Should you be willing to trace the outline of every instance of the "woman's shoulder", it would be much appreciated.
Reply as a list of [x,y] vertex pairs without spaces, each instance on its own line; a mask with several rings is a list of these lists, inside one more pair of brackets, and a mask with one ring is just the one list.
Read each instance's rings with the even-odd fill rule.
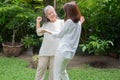
[[44,28],[48,28],[53,25],[49,22],[47,22],[43,24],[42,27]]
[[45,26],[49,26],[52,22],[49,21],[49,22],[44,23],[43,25]]
[[69,23],[73,23],[72,19],[68,19],[64,22]]
[[64,25],[62,24],[64,24],[64,20],[62,19],[57,19],[55,23],[56,24]]
[[67,19],[66,22],[73,22],[72,19]]
[[55,21],[60,22],[64,22],[64,20],[62,19],[58,19]]
[[69,20],[66,20],[66,22],[71,23],[77,24],[81,24],[81,22],[79,21],[76,23],[71,19],[67,19]]

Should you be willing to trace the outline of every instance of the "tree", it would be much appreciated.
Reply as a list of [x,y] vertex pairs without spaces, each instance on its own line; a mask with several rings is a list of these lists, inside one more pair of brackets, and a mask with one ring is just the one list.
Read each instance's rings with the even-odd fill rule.
[[54,9],[56,9],[56,0],[54,0]]
[[54,0],[43,0],[44,6],[51,5],[52,5],[53,1]]

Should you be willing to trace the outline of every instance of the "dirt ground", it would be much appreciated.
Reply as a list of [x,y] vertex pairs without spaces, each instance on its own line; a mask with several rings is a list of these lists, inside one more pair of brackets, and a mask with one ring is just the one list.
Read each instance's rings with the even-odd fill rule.
[[80,67],[85,64],[87,64],[93,67],[100,68],[120,68],[120,60],[115,58],[113,58],[109,56],[75,56],[73,60],[71,60],[71,62],[69,64],[70,67]]
[[[120,70],[120,59],[115,58],[108,56],[84,56],[78,55],[76,56],[72,59],[68,65],[68,67],[74,67],[78,68],[83,66],[84,64],[88,64],[93,67],[102,68],[119,68]],[[27,55],[23,54],[24,55],[20,55],[18,58],[26,60],[30,62],[30,64],[32,60],[32,56]],[[98,62],[99,60],[100,64],[96,66],[96,62]]]

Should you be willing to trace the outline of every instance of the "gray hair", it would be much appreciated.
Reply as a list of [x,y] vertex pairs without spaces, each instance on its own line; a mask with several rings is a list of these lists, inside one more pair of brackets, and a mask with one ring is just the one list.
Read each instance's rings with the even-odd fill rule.
[[54,6],[49,5],[44,8],[42,17],[43,19],[42,18],[43,23],[49,22],[51,20],[47,19],[46,15],[47,13],[46,14],[47,10],[52,9],[54,12],[56,16],[56,18],[58,18],[57,14],[54,8],[52,7]]
[[47,10],[52,9],[55,14],[56,15],[57,15],[55,9],[54,10],[53,6],[49,5],[45,7],[44,10],[45,16],[47,13],[46,14]]

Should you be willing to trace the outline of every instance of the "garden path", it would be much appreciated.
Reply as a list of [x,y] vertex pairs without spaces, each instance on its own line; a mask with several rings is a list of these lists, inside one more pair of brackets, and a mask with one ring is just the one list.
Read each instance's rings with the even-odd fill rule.
[[[101,56],[103,57],[99,56],[86,56],[76,55],[70,62],[68,65],[68,67],[74,67],[78,68],[83,66],[81,65],[87,64],[91,65],[92,67],[94,63],[98,61],[100,61],[102,64],[98,66],[94,66],[94,67],[103,68],[119,68],[120,70],[120,60],[109,56]],[[32,60],[32,57],[24,54],[23,54],[19,56],[18,57],[18,58],[26,60],[30,62],[31,64]]]

